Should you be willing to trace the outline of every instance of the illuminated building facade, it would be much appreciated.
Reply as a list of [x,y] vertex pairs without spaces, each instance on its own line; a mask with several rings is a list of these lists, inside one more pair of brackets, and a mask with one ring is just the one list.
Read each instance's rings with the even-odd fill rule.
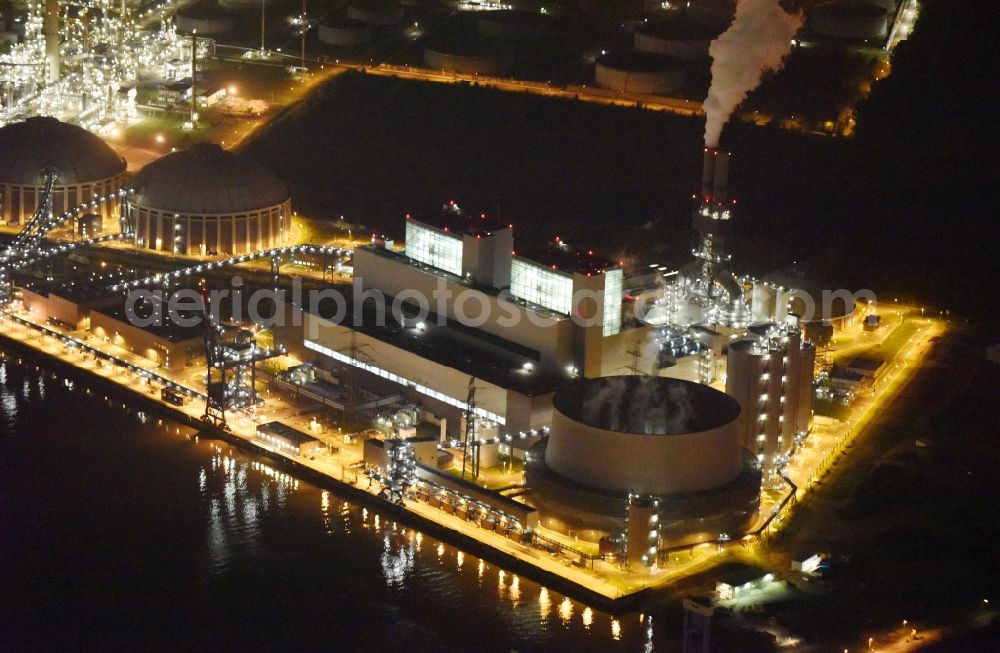
[[406,220],[406,252],[409,257],[418,262],[461,276],[462,272],[462,262],[463,244],[461,234],[450,233],[446,230],[436,229],[415,220]]
[[185,151],[173,153],[147,165],[137,174],[132,183],[135,193],[129,197],[125,209],[135,231],[135,245],[158,251],[194,255],[236,255],[279,246],[286,241],[291,215],[290,195],[287,187],[263,166],[242,154],[226,151],[214,144],[200,143]]
[[726,392],[738,400],[742,410],[736,424],[741,445],[755,455],[761,466],[765,482],[774,481],[777,469],[787,462],[792,450],[806,437],[812,412],[812,383],[815,360],[815,349],[809,342],[803,342],[797,323],[787,324],[763,324],[751,326],[746,337],[730,343],[727,361]]
[[617,334],[621,328],[623,274],[620,266],[589,251],[577,251],[558,240],[541,250],[514,255],[512,228],[482,216],[469,220],[456,205],[448,205],[436,223],[407,218],[405,251],[399,252],[378,243],[356,250],[354,283],[359,292],[379,292],[391,297],[441,298],[428,308],[433,312],[458,323],[468,323],[494,340],[508,340],[532,350],[539,371],[562,376],[600,376],[603,339]]
[[[487,428],[490,423],[512,433],[549,424],[552,392],[562,384],[581,376],[599,376],[605,333],[617,333],[621,326],[622,294],[621,268],[614,262],[557,243],[534,254],[514,255],[512,227],[482,215],[470,217],[451,203],[433,220],[407,219],[405,250],[379,241],[355,250],[353,299],[346,315],[334,318],[316,306],[303,306],[303,327],[277,330],[276,334],[294,355],[330,366],[348,366],[361,373],[369,386],[403,393],[441,413],[458,417],[466,404],[470,376],[477,380],[477,414]],[[384,297],[387,306],[399,303],[411,317],[423,308],[423,318],[388,316],[380,327],[373,306],[375,297]],[[582,297],[574,308],[570,292]]]

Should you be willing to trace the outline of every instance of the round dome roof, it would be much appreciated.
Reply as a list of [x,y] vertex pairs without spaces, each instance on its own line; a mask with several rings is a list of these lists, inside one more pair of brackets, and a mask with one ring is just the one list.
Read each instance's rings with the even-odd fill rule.
[[126,168],[125,161],[106,143],[98,136],[80,127],[63,122],[51,117],[31,117],[22,122],[13,123],[0,128],[0,182],[11,184],[41,185],[41,173],[43,169],[53,167],[60,171],[58,185],[71,185],[107,179],[123,173]]
[[604,377],[578,381],[558,391],[553,398],[553,406],[558,412],[578,422],[604,430],[643,435],[677,435],[702,432],[721,427],[736,419],[740,411],[739,403],[729,395],[702,384],[666,377],[633,375]]
[[201,215],[210,214],[224,215],[249,212],[278,205],[289,199],[289,189],[269,169],[245,155],[224,150],[216,144],[199,143],[186,150],[170,154],[146,165],[137,173],[131,185],[136,190],[131,201],[135,204],[170,212]]

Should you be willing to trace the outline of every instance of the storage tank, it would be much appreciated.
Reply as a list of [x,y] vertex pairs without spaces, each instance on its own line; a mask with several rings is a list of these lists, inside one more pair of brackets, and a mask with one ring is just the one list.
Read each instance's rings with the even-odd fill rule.
[[777,314],[778,289],[777,286],[757,280],[753,284],[751,299],[751,303],[752,319],[756,322],[768,322],[774,320]]
[[371,31],[367,24],[361,21],[348,19],[332,20],[320,24],[318,28],[318,37],[320,41],[329,45],[347,47],[361,45],[367,43],[371,40]]
[[775,456],[779,453],[782,419],[782,386],[783,368],[781,364],[782,350],[762,338],[752,335],[730,343],[727,359],[726,393],[736,399],[741,408],[737,424],[738,438],[741,444],[757,457],[766,474],[774,467]]
[[[32,117],[20,122],[10,123],[0,128],[0,224],[19,225],[31,219],[43,199],[45,184],[43,170],[53,168],[58,172],[52,198],[52,213],[57,215],[86,202],[118,192],[122,188],[126,171],[126,162],[98,136],[78,126],[65,123],[51,117]],[[109,226],[118,215],[118,201],[100,203],[98,210],[104,226]]]
[[798,408],[796,413],[795,426],[797,434],[804,434],[808,433],[813,410],[813,404],[814,394],[813,381],[815,373],[815,366],[816,350],[813,344],[809,342],[804,342],[801,347],[799,364],[800,370],[799,377]]
[[[531,449],[526,477],[534,499],[542,506],[543,523],[556,528],[560,524],[611,531],[623,526],[630,494],[656,498],[667,541],[712,539],[721,533],[737,531],[752,518],[759,500],[760,476],[750,457],[737,442],[735,426],[741,410],[735,399],[706,385],[671,378],[633,375],[580,380],[559,390],[553,398],[553,418],[548,437]],[[552,523],[545,521],[544,514],[554,515]]]
[[740,472],[739,450],[733,425],[740,412],[737,402],[723,393],[701,384],[663,377],[619,376],[598,378],[575,384],[557,393],[553,400],[554,413],[545,461],[557,473],[584,484],[609,490],[657,495],[696,492],[728,483]]
[[786,323],[757,323],[748,327],[747,336],[730,344],[727,357],[726,392],[737,400],[742,409],[737,426],[738,440],[757,457],[766,479],[782,464],[795,445],[796,438],[807,433],[812,410],[812,385],[815,351],[811,344],[803,342],[800,328],[794,316],[788,316]]
[[601,87],[627,93],[658,95],[667,95],[679,91],[685,83],[685,71],[681,62],[673,57],[645,52],[632,51],[623,53],[609,53],[598,57],[595,66],[595,82]]
[[450,34],[439,34],[428,38],[424,46],[423,55],[424,63],[428,68],[450,72],[491,76],[497,74],[501,68],[498,55],[489,44],[485,43],[476,35],[457,32]]
[[289,189],[272,172],[246,155],[224,150],[216,144],[198,143],[188,150],[171,153],[144,166],[132,180],[133,191],[124,207],[135,230],[136,245],[153,250],[194,255],[236,255],[283,245],[290,227],[291,203]]
[[651,21],[639,26],[634,34],[634,48],[638,51],[667,55],[682,60],[693,60],[709,58],[709,44],[719,34],[718,30],[695,25],[677,20],[670,21]]

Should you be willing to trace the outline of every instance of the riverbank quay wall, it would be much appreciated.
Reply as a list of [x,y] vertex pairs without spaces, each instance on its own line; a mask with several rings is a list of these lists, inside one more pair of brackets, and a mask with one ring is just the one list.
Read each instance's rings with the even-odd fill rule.
[[383,515],[457,547],[490,563],[527,578],[595,608],[610,612],[634,611],[641,608],[649,596],[648,587],[623,595],[611,597],[539,567],[469,536],[348,483],[318,471],[296,460],[281,455],[243,437],[208,424],[196,417],[160,400],[158,394],[148,394],[125,384],[126,380],[117,381],[65,361],[28,343],[0,331],[0,349],[14,355],[38,361],[54,372],[92,384],[96,390],[129,399],[131,407],[155,412],[197,432],[199,436],[221,440],[253,456],[266,458],[285,471],[319,488],[328,490],[353,503],[376,510]]

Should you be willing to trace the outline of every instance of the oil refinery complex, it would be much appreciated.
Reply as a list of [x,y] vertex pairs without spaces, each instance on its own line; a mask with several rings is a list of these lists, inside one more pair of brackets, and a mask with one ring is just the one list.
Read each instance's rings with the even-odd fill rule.
[[[738,206],[729,187],[730,152],[706,146],[692,199],[690,261],[674,270],[654,262],[631,266],[565,242],[520,242],[515,225],[492,213],[467,210],[454,201],[399,218],[404,243],[379,236],[361,245],[300,242],[288,181],[243,154],[207,142],[165,153],[129,177],[125,161],[96,134],[134,119],[134,83],[145,75],[191,76],[207,42],[178,36],[169,19],[155,30],[137,30],[136,8],[127,2],[61,9],[53,0],[30,8],[22,39],[0,58],[0,225],[10,238],[0,253],[0,317],[6,339],[100,376],[206,430],[422,526],[428,525],[567,586],[611,601],[672,580],[731,548],[762,546],[857,428],[818,413],[819,404],[855,410],[854,426],[904,377],[909,348],[933,331],[933,324],[879,308],[846,291],[833,297],[793,269],[753,279],[731,257]],[[698,58],[712,29],[707,19],[696,29],[644,29],[636,34],[637,53],[598,59],[597,72],[608,84],[642,83],[655,93],[681,69],[652,63],[650,57]],[[481,31],[509,39],[539,38],[549,24],[518,13],[480,20]],[[870,8],[830,9],[822,4],[813,18],[815,31],[837,32],[854,16],[865,34],[878,32]],[[319,38],[364,40],[374,17],[356,7],[348,23],[326,24]],[[875,347],[912,326],[920,336],[873,354]],[[304,401],[319,408],[309,420],[296,408]],[[340,273],[345,283],[329,283],[328,272]],[[688,568],[670,555],[688,552]],[[712,7],[694,2],[693,16]],[[170,302],[184,294],[183,311]]]
[[[189,76],[197,49],[210,47],[193,36],[179,37],[164,7],[148,8],[140,17],[138,3],[128,0],[87,4],[63,4],[55,0],[29,3],[27,14],[17,19],[18,40],[6,54],[0,54],[0,124],[36,115],[52,116],[84,126],[93,131],[107,131],[117,124],[127,124],[136,118],[136,83],[143,78]],[[159,29],[142,29],[154,18],[162,18]]]

